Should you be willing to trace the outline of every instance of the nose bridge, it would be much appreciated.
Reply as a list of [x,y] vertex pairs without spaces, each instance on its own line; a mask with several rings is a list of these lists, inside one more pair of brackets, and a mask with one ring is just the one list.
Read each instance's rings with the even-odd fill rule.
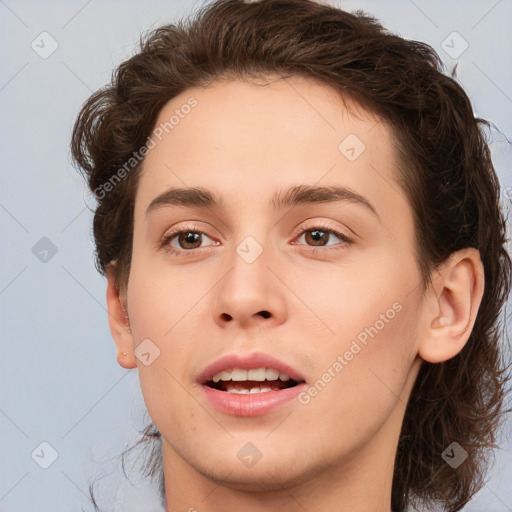
[[235,267],[231,272],[252,275],[255,273],[264,273],[269,271],[265,268],[265,264],[270,264],[269,259],[271,255],[271,239],[272,231],[265,219],[264,215],[258,214],[258,209],[260,213],[262,206],[257,200],[251,201],[246,201],[244,205],[240,205],[238,212],[238,219],[233,229],[230,234],[232,241],[230,245],[234,251],[230,259],[230,264]]
[[251,298],[261,297],[265,290],[268,283],[268,278],[269,270],[266,268],[269,263],[270,250],[267,236],[263,241],[263,235],[259,235],[258,239],[252,235],[246,235],[239,243],[234,246],[234,250],[231,256],[230,261],[231,270],[228,275],[228,280],[231,288],[231,292],[236,294],[239,300],[246,298]]

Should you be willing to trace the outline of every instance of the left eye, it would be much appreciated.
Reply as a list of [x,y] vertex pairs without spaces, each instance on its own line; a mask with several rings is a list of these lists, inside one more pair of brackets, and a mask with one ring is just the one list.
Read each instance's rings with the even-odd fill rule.
[[313,247],[320,247],[328,245],[337,245],[335,244],[324,244],[323,242],[330,239],[332,235],[333,235],[340,240],[345,242],[350,243],[352,240],[342,233],[335,230],[330,229],[316,228],[304,230],[299,238],[305,237],[304,238],[306,242],[313,242]]

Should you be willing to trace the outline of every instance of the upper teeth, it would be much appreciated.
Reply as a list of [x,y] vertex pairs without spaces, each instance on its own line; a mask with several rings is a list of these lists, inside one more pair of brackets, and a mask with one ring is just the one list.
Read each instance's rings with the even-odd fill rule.
[[266,380],[270,381],[274,381],[278,379],[285,382],[291,378],[285,373],[281,373],[277,370],[272,368],[243,369],[235,368],[230,370],[224,370],[214,375],[212,380],[216,383],[221,380],[224,381],[260,381],[262,382]]

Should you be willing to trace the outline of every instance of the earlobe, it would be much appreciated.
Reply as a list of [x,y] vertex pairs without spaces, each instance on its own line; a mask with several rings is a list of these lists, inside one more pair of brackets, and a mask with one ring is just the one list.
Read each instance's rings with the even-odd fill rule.
[[117,361],[120,366],[127,369],[132,369],[136,367],[136,364],[133,352],[130,354],[127,352],[119,352],[118,350],[117,355]]
[[127,369],[131,369],[136,367],[136,359],[134,353],[133,340],[129,320],[124,302],[119,293],[118,287],[114,275],[113,268],[109,266],[106,271],[107,279],[107,286],[106,299],[107,303],[109,327],[117,349],[117,360],[119,365]]
[[418,354],[423,360],[433,363],[445,361],[457,355],[468,341],[473,328],[483,295],[484,287],[484,270],[478,250],[471,248],[467,248],[454,253],[442,267],[433,282],[426,299],[428,303],[428,312],[424,320],[423,333],[420,340]]

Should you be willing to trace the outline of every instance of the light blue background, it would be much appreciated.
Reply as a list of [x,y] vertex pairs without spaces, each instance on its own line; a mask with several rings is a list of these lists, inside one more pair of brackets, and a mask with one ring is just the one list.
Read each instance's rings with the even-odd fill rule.
[[[198,3],[191,0],[142,2],[138,1],[18,1],[0,1],[1,66],[0,71],[1,147],[0,232],[2,246],[0,272],[1,339],[0,366],[0,511],[7,512],[91,510],[86,496],[88,481],[104,474],[104,489],[121,484],[114,504],[102,502],[109,510],[130,511],[158,510],[158,501],[151,492],[132,488],[118,471],[115,458],[126,445],[137,439],[137,432],[146,422],[136,371],[129,372],[119,367],[108,327],[105,306],[105,280],[94,270],[91,231],[92,214],[85,206],[94,204],[83,182],[70,163],[69,144],[72,125],[83,101],[109,80],[112,69],[133,52],[142,31],[173,21],[190,11]],[[491,120],[495,125],[492,148],[496,168],[509,195],[503,194],[503,202],[509,205],[512,196],[511,149],[512,131],[511,0],[451,1],[354,1],[329,2],[349,10],[362,9],[377,16],[387,27],[405,37],[430,43],[439,53],[450,69],[458,62],[458,78],[470,95],[477,115]],[[465,511],[512,511],[512,470],[511,443],[505,440],[488,484]],[[456,30],[470,45],[458,60],[451,59],[440,46],[443,40]],[[47,30],[60,46],[48,59],[42,59],[31,47],[31,43],[42,32]],[[29,455],[45,440],[58,452],[58,459],[46,470],[39,467]],[[59,250],[46,264],[36,259],[31,248],[43,237],[48,237]]]

